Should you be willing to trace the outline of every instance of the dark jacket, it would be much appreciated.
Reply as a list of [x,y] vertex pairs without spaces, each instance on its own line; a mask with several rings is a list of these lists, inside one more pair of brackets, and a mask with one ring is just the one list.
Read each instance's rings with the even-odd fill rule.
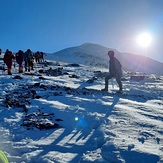
[[6,51],[4,57],[4,63],[9,67],[13,66],[12,65],[12,60],[16,58],[15,57],[11,51],[7,50]]
[[121,78],[122,76],[122,66],[118,59],[114,57],[111,57],[109,61],[109,71],[112,76]]
[[16,61],[18,64],[22,64],[23,60],[23,56],[24,52],[20,50],[19,50],[17,54],[16,52]]

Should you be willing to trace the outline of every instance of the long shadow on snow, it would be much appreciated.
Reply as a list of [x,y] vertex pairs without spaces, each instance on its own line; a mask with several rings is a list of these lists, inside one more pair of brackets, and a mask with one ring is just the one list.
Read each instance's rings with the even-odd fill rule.
[[[49,102],[47,98],[44,102],[45,103],[41,103],[41,106],[55,113],[55,114],[63,119],[63,125],[61,125],[65,128],[64,132],[59,135],[57,139],[54,140],[51,144],[46,145],[36,145],[38,148],[43,150],[39,155],[39,159],[36,155],[36,157],[32,159],[32,161],[36,161],[41,159],[41,156],[46,155],[49,151],[57,151],[63,153],[72,153],[76,155],[72,160],[71,162],[76,162],[80,160],[83,154],[89,151],[97,149],[102,146],[105,142],[104,137],[103,139],[103,134],[98,128],[108,117],[110,114],[112,110],[117,103],[119,99],[119,97],[114,97],[114,98],[110,100],[111,105],[103,105],[102,107],[101,103],[97,102],[96,105],[97,106],[95,109],[95,101],[96,101],[103,96],[93,97],[95,96],[86,95],[82,96],[84,100],[87,99],[89,100],[85,102],[84,107],[85,105],[84,110],[83,110],[78,107],[83,105],[83,100],[77,101],[75,100],[79,97],[75,95],[71,96],[67,96],[66,101],[64,96],[62,99],[62,96],[58,97],[53,97],[52,101],[54,102],[56,100],[68,107],[63,108],[59,109],[60,108],[54,107],[54,104],[49,104]],[[105,116],[101,118],[96,119],[96,114],[92,116],[93,112],[101,113],[105,114]],[[40,101],[35,99],[31,102],[39,106]],[[45,141],[47,136],[48,137],[51,132],[47,132],[49,133],[44,137]],[[64,139],[68,139],[63,144],[61,143]],[[78,115],[78,119],[76,122],[74,118]],[[89,102],[92,98],[93,102]],[[38,140],[42,137],[38,136]],[[33,139],[33,136],[31,135],[31,139]],[[83,145],[79,144],[82,142]],[[52,147],[50,148],[49,149],[49,145]],[[91,123],[94,121],[93,125]],[[60,143],[63,145],[58,145]],[[99,138],[100,136],[100,140],[98,140]],[[94,144],[93,146],[91,145]]]
[[[90,126],[93,124],[88,123],[83,125],[73,119],[70,119],[77,113],[75,113],[70,109],[66,109],[66,111],[60,111],[58,110],[54,112],[58,115],[59,114],[64,116],[62,117],[68,118],[66,125],[68,122],[70,126],[65,129],[51,144],[45,145],[37,145],[38,148],[43,150],[39,155],[32,159],[33,162],[41,161],[46,154],[50,151],[62,153],[70,153],[75,155],[72,159],[73,160],[68,160],[68,162],[80,162],[81,159],[84,153],[88,151],[93,151],[97,149],[102,147],[105,142],[104,136],[102,132],[99,129],[100,124],[104,123],[105,119],[109,116],[114,107],[117,103],[119,98],[115,98],[111,106],[107,106],[107,110],[105,110],[105,117],[102,118],[99,125],[99,121],[96,125]],[[45,107],[51,107],[50,105],[46,104]],[[53,161],[55,161],[55,158],[52,158]],[[91,118],[90,116],[88,119]],[[48,147],[51,146],[51,148]]]
[[[50,86],[44,86],[44,88],[54,91],[59,91],[63,93],[59,98],[53,94],[50,96],[53,96],[52,101],[58,100],[59,102],[64,104],[66,108],[59,109],[54,107],[54,105],[49,103],[48,99],[44,99],[48,101],[40,104],[42,107],[54,112],[58,116],[62,118],[64,124],[62,125],[65,129],[52,143],[47,145],[35,145],[43,150],[39,155],[39,159],[37,155],[32,161],[41,159],[41,156],[46,155],[49,151],[57,151],[63,153],[73,153],[74,157],[70,162],[76,162],[80,160],[83,154],[89,151],[97,149],[103,146],[105,142],[102,131],[99,130],[100,125],[104,123],[111,113],[115,106],[118,102],[119,98],[123,98],[132,99],[135,97],[133,96],[126,96],[107,93],[104,93],[100,91],[87,89],[73,89],[68,87]],[[105,96],[112,97],[109,102],[113,104],[110,105],[108,104],[103,105],[101,102],[102,97]],[[144,101],[148,100],[141,97],[136,96],[136,100]],[[31,103],[35,102],[35,104],[39,106],[40,101],[34,99]],[[30,89],[37,89],[37,94],[39,94],[38,87],[31,86]],[[96,118],[97,114],[101,114],[102,113],[106,116]],[[44,138],[46,141],[46,137],[53,132],[49,132]],[[66,98],[62,95],[69,95]],[[73,119],[77,116],[78,120]],[[42,137],[38,136],[38,140]],[[31,140],[34,137],[31,135]],[[65,143],[61,143],[64,140]],[[60,142],[62,145],[58,145]],[[49,149],[49,145],[52,147]],[[20,151],[21,155],[23,153]],[[80,99],[79,101],[79,97],[81,97]],[[53,131],[56,132],[56,130]]]
[[146,162],[151,163],[157,163],[159,160],[160,159],[159,156],[152,154],[142,153],[134,151],[126,151],[128,152],[124,151],[120,151],[122,157],[125,159],[126,163],[132,163],[130,162],[135,163],[139,163],[137,162],[142,163],[148,163]]

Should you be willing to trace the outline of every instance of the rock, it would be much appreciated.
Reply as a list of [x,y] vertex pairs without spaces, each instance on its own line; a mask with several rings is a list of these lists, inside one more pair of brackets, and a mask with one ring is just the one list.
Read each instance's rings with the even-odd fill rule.
[[40,85],[40,83],[36,83],[35,82],[34,87],[39,87]]
[[17,75],[14,77],[12,78],[15,79],[19,79],[19,80],[23,79],[21,76]]
[[38,78],[41,80],[47,80],[45,78],[41,76],[41,77]]
[[138,75],[134,75],[130,77],[130,80],[137,81],[137,82],[141,81],[145,79],[145,76],[143,75],[144,76],[140,75],[142,76]]
[[73,67],[80,67],[80,65],[75,63],[71,64],[66,65],[68,66]]

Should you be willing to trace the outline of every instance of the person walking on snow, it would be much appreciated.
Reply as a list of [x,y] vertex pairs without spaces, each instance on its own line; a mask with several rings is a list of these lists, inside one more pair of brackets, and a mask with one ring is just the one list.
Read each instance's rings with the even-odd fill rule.
[[110,56],[109,65],[109,72],[105,77],[105,88],[101,90],[104,91],[108,91],[108,83],[109,79],[114,78],[115,78],[119,86],[119,91],[117,91],[121,93],[122,91],[122,84],[121,80],[122,74],[122,68],[121,64],[118,59],[114,57],[114,51],[109,51],[108,54],[109,58]]
[[33,69],[33,61],[34,57],[33,59],[33,54],[31,50],[29,49],[27,49],[27,50],[24,54],[25,67],[25,71],[27,71],[27,68],[29,73],[31,69],[32,71]]
[[24,53],[22,50],[19,50],[16,54],[16,61],[19,65],[19,73],[22,73],[23,71],[23,66],[22,65],[23,61],[23,57]]
[[12,73],[12,63],[15,58],[15,57],[12,52],[7,49],[4,56],[4,60],[3,58],[5,64],[7,65],[8,71],[8,75],[12,75],[11,71]]

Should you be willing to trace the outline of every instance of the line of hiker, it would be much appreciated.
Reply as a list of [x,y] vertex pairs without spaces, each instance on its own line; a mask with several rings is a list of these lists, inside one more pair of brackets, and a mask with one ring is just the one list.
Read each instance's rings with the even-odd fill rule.
[[[23,67],[22,65],[24,60],[25,64],[25,71],[29,70],[27,71],[33,70],[33,62],[35,61],[36,63],[43,62],[44,62],[44,55],[46,55],[42,52],[36,51],[38,52],[34,53],[29,49],[24,53],[24,52],[20,50],[16,53],[15,57],[12,52],[7,49],[4,56],[4,62],[7,66],[8,68],[8,74],[11,75],[11,73],[12,61],[16,59],[16,61],[19,65],[19,73],[22,73],[23,71]],[[109,52],[108,50],[108,55],[110,59],[109,62],[109,72],[106,74],[105,79],[105,88],[101,90],[104,91],[108,92],[108,87],[109,81],[111,78],[115,78],[118,84],[119,88],[118,94],[123,92],[121,77],[122,79],[122,66],[120,62],[114,55],[114,51],[110,50]],[[2,51],[0,48],[0,53],[1,55]]]
[[[28,51],[22,52],[24,51],[20,50],[14,55],[15,54],[11,51],[7,49],[5,53],[4,52],[4,56],[3,60],[7,67],[8,73],[8,75],[12,75],[12,65],[16,66],[15,65],[15,60],[18,65],[19,65],[19,70],[18,68],[19,73],[22,73],[23,71],[23,63],[24,61],[24,65],[25,71],[31,72],[30,71],[30,70],[34,70],[33,67],[34,60],[37,63],[43,62],[44,61],[44,57],[45,53],[37,51],[38,52],[34,53],[29,49],[26,50]],[[0,54],[2,54],[2,50],[0,48]]]

